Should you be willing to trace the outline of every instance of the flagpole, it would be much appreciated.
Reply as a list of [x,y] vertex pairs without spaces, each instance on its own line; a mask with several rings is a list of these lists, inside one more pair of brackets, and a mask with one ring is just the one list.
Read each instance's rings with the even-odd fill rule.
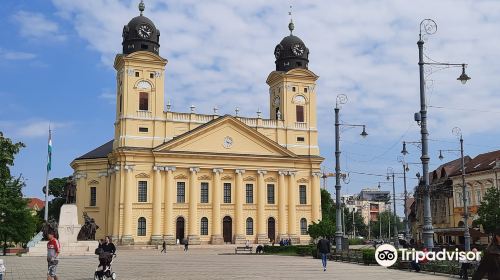
[[51,155],[52,151],[51,134],[50,123],[49,125],[49,130],[48,149],[48,153],[46,171],[46,179],[45,196],[44,219],[47,223],[48,219],[48,203],[49,183],[49,172],[51,168]]

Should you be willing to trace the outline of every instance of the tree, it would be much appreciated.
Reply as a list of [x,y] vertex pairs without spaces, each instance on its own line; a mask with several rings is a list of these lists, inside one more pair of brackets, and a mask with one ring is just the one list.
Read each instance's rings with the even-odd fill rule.
[[491,187],[487,191],[478,209],[478,213],[479,219],[477,219],[477,223],[483,225],[483,230],[487,233],[491,233],[499,226],[500,222],[500,192],[497,188]]
[[9,243],[27,243],[36,231],[36,217],[32,215],[27,206],[27,200],[23,198],[22,189],[25,185],[21,176],[16,178],[11,175],[10,167],[14,165],[14,160],[15,156],[25,145],[22,143],[13,143],[10,139],[3,136],[3,133],[0,132],[0,240],[3,244],[3,253],[5,256],[7,247]]
[[336,220],[336,208],[333,200],[329,192],[325,189],[321,189],[321,202],[322,216],[322,220],[328,219],[329,220],[333,222]]
[[311,238],[316,239],[321,237],[329,239],[333,239],[335,236],[335,224],[333,223],[328,219],[324,219],[319,222],[318,223],[314,222],[308,227],[308,232],[311,237]]
[[334,238],[336,229],[335,224],[336,217],[335,216],[336,210],[334,202],[329,192],[325,189],[321,189],[321,203],[322,215],[322,219],[319,223],[313,222],[308,228],[308,232],[310,236],[314,239],[321,237],[330,239]]
[[[394,238],[394,223],[395,215],[389,211],[385,211],[380,213],[376,221],[372,221],[370,225],[371,229],[371,234],[372,238],[378,237],[379,239],[384,238]],[[396,217],[398,231],[402,231],[404,227],[402,222],[399,217]],[[380,237],[380,231],[383,234]],[[390,230],[388,229],[390,225]],[[391,234],[389,235],[389,230]]]
[[349,211],[349,209],[348,208],[344,208],[345,227],[345,232],[348,233],[354,234],[353,223],[353,214],[354,216],[354,225],[357,237],[358,236],[362,236],[366,237],[368,233],[367,229],[367,225],[365,224],[362,216],[360,212],[358,211]]
[[[64,188],[69,178],[70,177],[54,178],[49,181],[49,195],[54,197],[49,203],[48,213],[49,219],[52,218],[59,222],[60,210],[61,206],[65,203],[66,199],[65,197]],[[43,208],[38,212],[38,216],[43,219],[44,217],[44,213],[45,209]]]

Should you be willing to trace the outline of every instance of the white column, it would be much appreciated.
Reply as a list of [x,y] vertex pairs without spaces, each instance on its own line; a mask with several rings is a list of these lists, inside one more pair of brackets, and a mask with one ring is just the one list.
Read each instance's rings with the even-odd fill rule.
[[132,234],[133,230],[132,226],[133,224],[132,217],[132,213],[133,209],[132,206],[134,195],[133,167],[132,165],[125,165],[126,175],[125,174],[124,193],[124,204],[123,225],[124,223],[123,234],[121,239],[121,243],[125,245],[131,244],[135,243]]
[[151,244],[161,244],[163,240],[161,232],[161,206],[162,196],[163,182],[161,178],[161,171],[165,169],[160,166],[153,166],[154,173],[153,182],[153,206],[152,229]]
[[288,173],[289,177],[288,178],[288,232],[289,236],[292,240],[292,244],[296,244],[299,242],[299,238],[297,234],[296,209],[296,199],[297,189],[295,179],[296,172],[290,171]]
[[173,226],[174,221],[173,212],[173,206],[175,195],[175,187],[173,177],[173,172],[177,168],[172,166],[167,166],[163,168],[166,172],[165,180],[164,197],[164,239],[168,245],[172,245],[176,244],[176,240],[174,235]]
[[120,200],[121,186],[123,182],[122,180],[121,182],[121,168],[120,163],[117,163],[114,167],[115,173],[114,171],[115,182],[113,186],[111,187],[115,189],[113,193],[113,217],[112,224],[113,222],[112,239],[118,241],[119,240],[120,218]]
[[286,196],[286,192],[285,177],[284,177],[287,173],[287,171],[279,171],[278,174],[279,174],[278,185],[278,238],[277,243],[280,239],[284,239],[288,238],[286,226],[286,205],[287,201]]
[[222,225],[221,220],[220,208],[222,192],[221,178],[220,176],[224,169],[216,168],[212,170],[214,174],[213,180],[213,184],[211,188],[212,190],[212,220],[211,225],[212,225],[211,229],[212,233],[211,242],[213,244],[224,244],[223,238],[221,232]]
[[243,196],[243,175],[246,171],[242,169],[236,169],[235,171],[236,175],[235,186],[235,227],[234,244],[244,244],[246,240],[244,232],[243,204],[244,203]]
[[321,173],[319,172],[312,172],[311,189],[311,218],[312,218],[311,222],[318,222],[321,218],[321,196],[320,183],[320,179]]
[[200,244],[199,229],[198,224],[198,209],[197,209],[199,197],[199,190],[200,186],[198,185],[198,181],[196,176],[200,169],[196,167],[190,168],[189,191],[189,208],[188,215],[189,213],[188,222],[189,228],[188,234],[188,238],[189,244],[195,245]]
[[264,175],[268,172],[264,170],[258,170],[257,191],[257,243],[262,244],[269,243],[269,239],[267,234],[266,227],[265,204],[267,203],[266,198],[266,187],[264,179]]

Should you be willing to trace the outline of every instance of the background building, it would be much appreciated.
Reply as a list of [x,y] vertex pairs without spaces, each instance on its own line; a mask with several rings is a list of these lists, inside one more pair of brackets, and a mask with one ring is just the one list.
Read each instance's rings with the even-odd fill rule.
[[[452,161],[445,163],[429,174],[430,178],[432,219],[435,234],[434,238],[437,243],[452,244],[462,245],[464,243],[463,198],[461,171],[461,157]],[[486,236],[474,222],[478,218],[477,211],[483,196],[488,188],[499,186],[498,175],[497,173],[500,168],[500,151],[494,151],[478,155],[474,159],[468,156],[464,156],[465,170],[466,191],[469,215],[468,223],[470,233],[473,242],[487,242]],[[423,215],[423,193],[422,186],[415,187],[415,201],[411,207],[410,218],[413,236],[420,241],[422,237]]]
[[236,115],[219,116],[215,108],[213,114],[198,114],[193,106],[189,112],[173,112],[169,103],[165,106],[164,84],[166,60],[159,55],[159,32],[151,20],[143,15],[144,6],[141,2],[139,16],[132,19],[123,29],[123,53],[117,55],[115,60],[117,96],[114,139],[74,160],[71,164],[77,184],[77,205],[80,214],[87,212],[100,227],[96,238],[111,235],[122,244],[167,242],[174,245],[177,240],[188,239],[190,244],[210,243],[214,244],[254,242],[263,243],[290,237],[293,243],[309,241],[307,226],[321,217],[320,184],[320,164],[324,159],[319,155],[316,112],[316,75],[308,69],[309,50],[301,39],[293,35],[293,23],[289,24],[290,35],[285,37],[274,49],[276,71],[271,72],[266,81],[269,86],[269,119],[264,119],[259,111],[257,118],[247,118]]
[[38,198],[28,198],[28,203],[27,207],[32,210],[32,215],[37,215],[38,211],[39,211],[44,208],[45,204],[45,202]]
[[358,195],[346,195],[342,196],[343,202],[347,208],[351,211],[353,210],[360,213],[363,218],[365,224],[368,224],[369,221],[377,221],[379,213],[386,211],[388,208],[388,204],[390,197],[390,191],[383,191],[377,188],[363,188]]

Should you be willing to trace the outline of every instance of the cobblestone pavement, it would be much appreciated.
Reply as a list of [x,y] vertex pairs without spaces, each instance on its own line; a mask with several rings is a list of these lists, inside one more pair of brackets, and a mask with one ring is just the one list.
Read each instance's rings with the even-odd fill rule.
[[[329,262],[327,272],[322,272],[321,261],[306,257],[301,257],[266,255],[230,255],[235,251],[233,246],[216,247],[212,248],[191,246],[187,253],[183,252],[181,247],[169,247],[166,255],[160,255],[158,250],[119,250],[117,258],[113,264],[113,269],[118,275],[118,280],[135,279],[273,279],[359,279],[407,280],[450,279],[446,277],[403,271],[391,270],[377,266],[365,266],[353,264]],[[7,269],[6,280],[25,280],[46,279],[46,257],[24,257],[8,256],[3,258]],[[93,274],[98,263],[97,256],[61,257],[58,269],[59,280],[83,280],[93,279]]]

